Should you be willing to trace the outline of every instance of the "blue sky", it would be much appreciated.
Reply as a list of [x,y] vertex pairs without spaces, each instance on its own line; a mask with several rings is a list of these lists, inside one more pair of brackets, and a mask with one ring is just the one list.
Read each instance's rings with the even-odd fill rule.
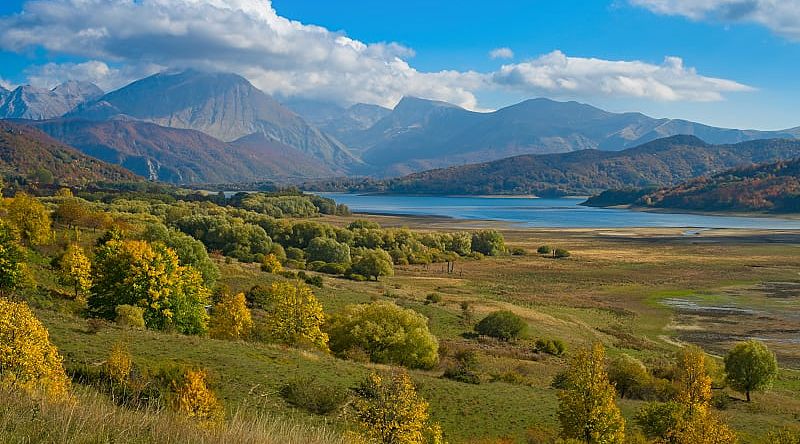
[[[9,86],[26,83],[49,85],[68,78],[92,80],[109,89],[162,69],[193,67],[236,71],[266,91],[279,96],[294,96],[346,102],[362,101],[390,106],[406,94],[450,101],[472,109],[495,109],[533,96],[582,101],[614,111],[640,111],[658,117],[684,118],[720,126],[774,129],[800,126],[800,81],[800,2],[787,1],[780,5],[768,0],[631,0],[557,1],[505,0],[500,2],[407,0],[403,1],[194,0],[40,0],[37,7],[22,0],[5,0],[0,6],[0,78]],[[490,51],[504,47],[504,57],[491,58]]]

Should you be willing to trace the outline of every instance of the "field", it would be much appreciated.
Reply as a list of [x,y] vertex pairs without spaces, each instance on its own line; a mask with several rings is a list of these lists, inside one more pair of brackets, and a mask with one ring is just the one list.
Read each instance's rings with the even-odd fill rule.
[[[524,248],[527,255],[458,261],[450,275],[441,264],[396,267],[396,275],[377,282],[358,282],[326,276],[324,287],[316,292],[328,313],[334,313],[347,304],[388,299],[429,316],[431,331],[439,338],[443,360],[439,369],[411,373],[451,443],[494,442],[505,437],[512,442],[525,442],[529,431],[556,433],[556,390],[549,386],[554,375],[564,368],[566,359],[532,352],[535,338],[556,338],[565,341],[569,350],[602,340],[611,356],[627,352],[648,364],[669,358],[684,343],[694,343],[720,356],[737,340],[756,336],[776,351],[783,370],[772,391],[756,394],[753,403],[745,404],[735,392],[721,414],[738,431],[743,442],[757,442],[765,430],[795,424],[800,410],[800,346],[797,310],[800,300],[800,233],[721,230],[687,233],[674,229],[578,230],[538,230],[491,224],[502,231],[509,246]],[[214,388],[232,412],[245,417],[266,415],[293,423],[343,432],[341,417],[311,415],[288,406],[277,393],[282,384],[298,376],[311,376],[322,382],[345,389],[379,366],[341,360],[321,353],[246,342],[233,343],[195,337],[119,329],[111,324],[91,329],[86,320],[71,313],[67,304],[39,304],[38,313],[70,367],[101,364],[112,344],[121,339],[129,342],[136,365],[152,368],[178,364],[208,368]],[[529,323],[528,337],[513,344],[474,338],[460,308],[465,301],[474,309],[475,320],[496,309],[513,310]],[[456,382],[440,377],[454,350],[477,349],[485,382],[477,385]],[[261,272],[256,265],[216,259],[224,282],[237,292],[280,277]],[[385,226],[405,226],[420,230],[468,229],[480,224],[432,218],[370,217]],[[535,249],[544,244],[566,248],[573,256],[559,260],[537,256]],[[622,411],[629,420],[642,401],[621,400]],[[326,216],[328,222],[344,225],[353,218]],[[440,294],[441,302],[427,303],[427,295]]]

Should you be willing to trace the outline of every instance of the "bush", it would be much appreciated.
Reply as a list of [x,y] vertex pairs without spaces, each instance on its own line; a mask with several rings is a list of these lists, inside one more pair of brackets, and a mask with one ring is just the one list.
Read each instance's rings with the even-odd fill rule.
[[527,253],[525,249],[520,247],[516,247],[511,250],[511,254],[515,256],[525,256]]
[[118,305],[115,309],[116,316],[115,321],[120,326],[138,329],[145,329],[145,324],[144,318],[143,316],[144,312],[142,308],[130,305]]
[[284,270],[283,269],[281,262],[274,254],[270,253],[265,256],[260,267],[263,272],[277,274]]
[[651,402],[640,408],[634,416],[634,420],[648,438],[655,439],[666,439],[671,431],[675,430],[682,418],[683,412],[683,407],[679,404],[675,402],[659,403],[661,402]]
[[321,288],[324,286],[324,282],[322,276],[309,276],[305,278],[304,279],[304,280],[307,284],[315,286]]
[[316,414],[325,415],[336,411],[344,404],[347,398],[347,393],[334,387],[317,382],[314,378],[304,377],[299,377],[290,381],[280,389],[279,394],[290,404]]
[[299,248],[294,247],[290,247],[285,250],[287,259],[292,260],[299,261],[305,259],[305,254],[303,250]]
[[311,240],[305,251],[309,261],[322,261],[328,263],[342,263],[349,264],[351,261],[351,254],[349,246],[346,244],[340,243],[333,239],[320,237],[317,237]]
[[537,253],[541,255],[548,255],[552,253],[552,248],[547,245],[543,245],[537,248]]
[[504,341],[508,341],[519,338],[527,328],[527,324],[517,315],[509,311],[497,311],[483,318],[475,327],[475,331],[482,335],[496,338]]
[[354,273],[348,274],[348,278],[354,281],[359,282],[365,282],[369,279],[368,278],[360,274]]
[[333,263],[325,263],[317,268],[316,271],[327,274],[336,275],[344,275],[348,270],[347,264]]
[[627,355],[621,355],[611,360],[608,366],[608,375],[609,379],[615,386],[618,393],[621,398],[643,399],[648,394],[651,377],[642,363],[634,358]]
[[497,230],[482,230],[473,234],[472,240],[471,251],[490,256],[496,256],[505,253],[506,249],[503,236]]
[[476,372],[477,362],[477,353],[471,350],[461,350],[455,354],[455,365],[448,367],[442,377],[460,382],[474,384],[480,384],[481,381],[479,376]]
[[426,296],[426,303],[431,303],[436,304],[442,302],[442,297],[440,294],[436,293],[431,293]]
[[390,302],[375,302],[370,304],[346,306],[339,314],[333,316],[328,326],[331,350],[340,355],[350,349],[360,348],[369,353],[371,362],[397,364],[412,368],[432,368],[438,361],[438,342],[428,329],[427,318],[412,310],[402,308]]
[[553,255],[554,258],[566,258],[571,256],[571,253],[564,249],[558,248],[554,250]]
[[564,354],[566,350],[565,344],[559,339],[537,339],[535,343],[534,350],[537,353],[544,353],[549,354],[555,356],[560,356]]

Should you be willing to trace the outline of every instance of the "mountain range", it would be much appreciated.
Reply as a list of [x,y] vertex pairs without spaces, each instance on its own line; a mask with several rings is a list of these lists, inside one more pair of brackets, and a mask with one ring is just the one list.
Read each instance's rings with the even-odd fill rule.
[[308,188],[348,191],[412,194],[466,195],[485,194],[532,194],[542,196],[589,195],[598,193],[604,190],[631,187],[653,187],[673,185],[689,179],[710,174],[738,166],[800,157],[800,140],[774,139],[741,142],[736,144],[712,145],[694,136],[679,135],[660,139],[620,151],[604,151],[593,149],[572,152],[535,155],[522,155],[490,162],[431,170],[394,179],[382,180],[361,179],[308,183]]
[[[150,179],[181,183],[280,180],[360,175],[380,178],[477,163],[463,171],[487,171],[482,177],[504,175],[524,178],[517,188],[540,189],[550,179],[556,180],[557,172],[544,174],[541,169],[545,162],[565,163],[584,170],[563,175],[586,176],[588,166],[569,162],[570,157],[529,158],[531,172],[502,169],[523,161],[519,155],[582,153],[572,156],[576,161],[588,155],[602,166],[622,161],[612,153],[674,135],[694,135],[712,145],[728,145],[756,139],[794,139],[800,137],[800,127],[776,132],[717,128],[683,120],[652,118],[639,113],[613,113],[581,103],[534,99],[487,113],[473,112],[449,103],[410,97],[404,98],[392,109],[362,104],[345,106],[319,101],[291,99],[281,103],[236,74],[190,71],[157,73],[104,95],[97,86],[71,81],[50,90],[21,85],[13,91],[0,91],[0,118],[25,119],[52,136],[88,154],[118,164]],[[688,150],[661,161],[675,164],[661,171],[621,174],[622,181],[672,183],[664,179],[678,169],[671,180],[680,180],[688,172],[709,171],[734,165],[723,161],[699,159]],[[599,178],[580,187],[566,182],[549,182],[552,189],[589,190],[617,180]],[[422,180],[434,181],[444,173],[437,171],[392,182],[420,184]],[[475,188],[504,190],[516,187],[494,183],[488,187],[475,184]],[[751,163],[753,153],[743,153],[735,162]],[[484,164],[516,156],[491,166]],[[695,140],[685,146],[701,146]]]

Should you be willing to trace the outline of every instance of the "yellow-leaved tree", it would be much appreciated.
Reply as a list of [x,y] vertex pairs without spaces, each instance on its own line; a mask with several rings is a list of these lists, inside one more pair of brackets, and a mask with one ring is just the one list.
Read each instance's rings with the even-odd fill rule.
[[208,386],[207,379],[207,372],[200,370],[190,370],[185,373],[183,380],[179,383],[173,381],[173,387],[175,391],[174,408],[180,413],[190,418],[201,422],[207,425],[212,425],[222,420],[224,414],[222,405],[213,392]]
[[210,322],[210,328],[209,332],[212,338],[232,340],[238,340],[247,337],[250,333],[253,326],[253,322],[250,310],[247,308],[245,295],[242,292],[235,295],[225,294],[222,298],[214,307]]
[[428,404],[418,393],[408,373],[400,372],[388,376],[372,373],[354,389],[356,396],[351,405],[352,414],[362,433],[367,439],[384,444],[443,444],[442,433],[438,423],[431,423],[428,410]]
[[327,349],[328,335],[321,330],[325,317],[322,306],[316,298],[310,287],[298,281],[293,283],[281,282],[276,282],[272,284],[266,296],[267,301],[263,305],[265,312],[262,329],[270,339],[287,344],[310,344],[321,349]]
[[678,365],[678,392],[676,400],[684,409],[683,413],[674,430],[667,433],[668,441],[676,444],[731,444],[737,442],[737,436],[711,409],[711,401],[712,379],[708,373],[708,366],[706,354],[697,347],[691,346],[685,348],[679,356]]
[[115,382],[121,384],[125,384],[128,380],[133,368],[133,363],[131,355],[126,344],[117,341],[113,346],[105,363],[105,370],[107,375]]
[[12,199],[7,203],[6,208],[8,215],[8,219],[17,231],[21,240],[29,245],[43,245],[49,243],[53,238],[52,223],[49,211],[46,208],[40,201],[21,191]]
[[577,351],[572,358],[566,374],[564,389],[559,392],[558,418],[561,425],[561,436],[566,439],[574,439],[585,443],[607,444],[624,443],[625,422],[615,401],[616,392],[614,386],[610,383],[605,368],[605,353],[602,344],[596,343],[590,348]]
[[14,389],[19,388],[31,393],[43,393],[52,399],[60,400],[67,397],[70,383],[63,366],[62,358],[50,341],[48,331],[24,302],[13,302],[0,297],[0,387]]
[[0,298],[8,291],[13,290],[18,287],[23,278],[24,273],[23,252],[21,246],[18,244],[16,236],[12,228],[0,219]]
[[73,288],[75,299],[83,299],[91,287],[91,262],[79,245],[73,243],[69,245],[59,263],[62,281],[67,285]]

